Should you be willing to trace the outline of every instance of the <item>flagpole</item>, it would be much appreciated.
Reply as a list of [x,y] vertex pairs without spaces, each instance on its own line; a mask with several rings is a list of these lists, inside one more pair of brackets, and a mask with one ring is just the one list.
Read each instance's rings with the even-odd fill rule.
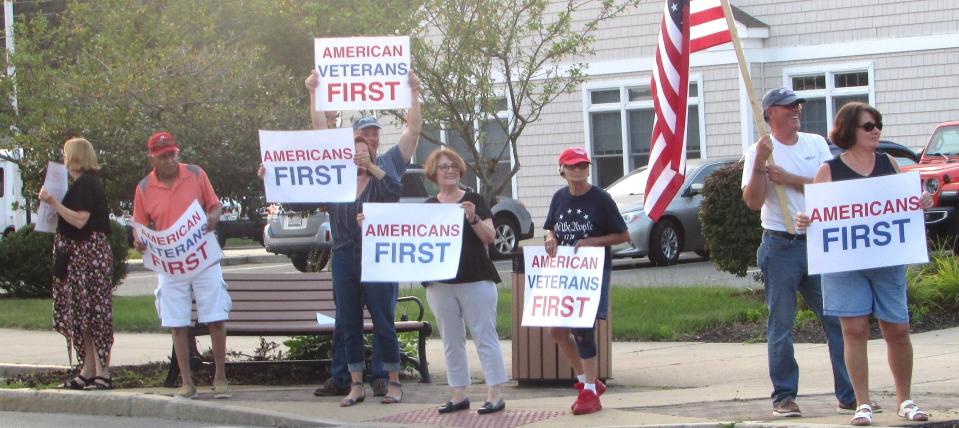
[[[720,0],[731,36],[732,42],[734,46],[743,82],[746,88],[752,111],[754,126],[760,138],[766,135],[764,123],[762,119],[762,113],[759,101],[755,94],[749,70],[747,66],[730,5],[728,0]],[[793,223],[792,215],[789,211],[783,186],[775,183],[772,183],[777,194],[781,211],[789,234],[795,234],[795,229]],[[767,161],[767,166],[775,166],[773,154],[771,152]]]

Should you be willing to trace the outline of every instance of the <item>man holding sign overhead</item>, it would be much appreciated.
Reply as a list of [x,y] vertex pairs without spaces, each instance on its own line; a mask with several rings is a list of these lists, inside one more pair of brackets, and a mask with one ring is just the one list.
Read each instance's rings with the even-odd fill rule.
[[[544,226],[546,230],[545,249],[550,257],[557,257],[557,246],[590,247],[605,247],[605,257],[597,319],[606,319],[608,311],[609,287],[611,267],[610,246],[627,241],[629,237],[624,221],[611,197],[601,188],[588,183],[591,162],[583,148],[576,147],[564,150],[559,157],[559,173],[569,184],[557,191],[552,198]],[[602,409],[599,397],[605,390],[605,386],[598,378],[597,350],[594,325],[588,328],[551,327],[550,334],[574,369],[579,380],[574,387],[580,392],[572,407],[574,414],[588,414]]]
[[[382,355],[383,367],[388,373],[389,381],[388,390],[382,402],[386,404],[399,403],[402,399],[402,390],[399,381],[400,357],[394,322],[398,286],[396,282],[361,283],[362,238],[358,218],[365,202],[398,202],[401,190],[401,178],[416,149],[422,124],[419,102],[419,81],[409,70],[408,65],[399,71],[410,88],[406,122],[397,144],[381,156],[377,156],[380,126],[376,118],[371,116],[360,118],[353,123],[354,139],[356,146],[355,163],[359,168],[356,187],[356,198],[353,202],[332,203],[327,205],[334,240],[332,266],[336,307],[336,331],[334,339],[340,334],[351,379],[350,393],[340,402],[341,406],[351,406],[364,400],[366,393],[362,383],[364,366],[363,333],[363,304],[368,310],[374,323],[374,336]],[[328,124],[325,112],[318,109],[317,88],[328,86],[329,77],[322,77],[316,68],[305,82],[310,91],[312,123],[315,129],[326,129]],[[323,109],[357,108],[352,104],[323,103]],[[395,108],[393,104],[375,102],[371,108]],[[335,55],[355,55],[355,51],[345,50]],[[335,348],[333,366],[337,365],[337,352]],[[317,61],[321,59],[319,46]],[[317,39],[318,46],[323,39]]]
[[[197,392],[193,383],[189,358],[190,349],[187,332],[191,319],[191,308],[194,295],[197,308],[198,322],[207,324],[212,339],[215,370],[213,385],[213,398],[228,398],[232,396],[225,375],[226,334],[224,321],[228,319],[231,303],[218,261],[214,261],[208,268],[188,276],[179,268],[158,274],[158,285],[156,291],[156,306],[163,327],[171,328],[177,362],[181,373],[181,385],[174,398],[192,399]],[[157,132],[148,139],[148,158],[153,169],[138,185],[135,190],[133,218],[135,222],[155,231],[165,230],[181,221],[181,216],[197,203],[206,214],[206,223],[200,226],[205,233],[212,233],[221,214],[221,204],[205,172],[198,166],[179,163],[177,142],[169,132]],[[134,243],[138,250],[147,255],[146,239],[138,236]],[[198,248],[188,244],[183,250]],[[168,241],[175,241],[178,236],[173,236]],[[206,257],[208,253],[204,251],[199,256]]]

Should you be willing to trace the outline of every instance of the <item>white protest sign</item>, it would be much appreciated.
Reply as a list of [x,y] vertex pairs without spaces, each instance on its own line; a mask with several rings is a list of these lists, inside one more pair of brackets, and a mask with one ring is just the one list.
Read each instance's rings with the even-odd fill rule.
[[326,315],[320,312],[316,312],[317,325],[321,326],[335,326],[335,318]]
[[162,231],[154,231],[138,223],[133,223],[137,235],[137,239],[147,247],[142,257],[144,268],[175,278],[190,278],[222,259],[222,251],[213,232],[204,233],[203,229],[207,221],[206,213],[195,199],[194,201],[173,226]]
[[805,201],[806,213],[812,221],[807,231],[807,247],[808,269],[810,274],[828,273],[924,262],[928,261],[923,211],[919,201],[921,192],[919,173],[913,172],[870,178],[805,185]]
[[299,203],[322,202],[350,202],[356,200],[356,186],[357,168],[353,160],[354,150],[353,133],[348,127],[336,129],[301,131],[272,131],[260,130],[260,156],[265,170],[264,181],[267,202],[288,202]]
[[363,208],[365,220],[362,226],[362,282],[430,281],[450,279],[457,275],[462,245],[464,210],[457,204],[419,203],[390,204],[382,203],[364,203]]
[[[43,185],[44,189],[58,201],[62,201],[68,189],[67,170],[64,164],[53,162],[48,162],[44,184]],[[39,232],[45,232],[52,233],[56,231],[58,222],[58,216],[54,208],[45,202],[41,202],[38,209],[35,230]]]
[[315,94],[317,111],[396,109],[408,108],[411,104],[411,91],[408,80],[410,68],[410,45],[408,35],[399,37],[368,37],[322,38],[315,39],[315,68],[319,75],[319,85]]
[[558,246],[556,257],[550,258],[543,246],[523,246],[525,264],[524,301],[522,325],[544,327],[552,326],[577,328],[593,326],[599,305],[605,259],[605,249],[601,247],[580,247],[574,254],[574,246]]

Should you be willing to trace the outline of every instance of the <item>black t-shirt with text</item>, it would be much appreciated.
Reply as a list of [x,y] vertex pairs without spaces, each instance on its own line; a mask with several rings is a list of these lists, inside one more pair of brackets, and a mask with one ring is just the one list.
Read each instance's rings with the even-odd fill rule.
[[[578,240],[589,237],[596,237],[627,231],[627,227],[610,195],[604,190],[594,185],[586,193],[574,197],[570,192],[569,187],[563,187],[555,193],[551,201],[544,226],[544,230],[552,230],[558,241],[558,245],[571,246],[575,245]],[[604,265],[607,269],[611,267],[611,255],[610,246],[605,247],[606,259]]]

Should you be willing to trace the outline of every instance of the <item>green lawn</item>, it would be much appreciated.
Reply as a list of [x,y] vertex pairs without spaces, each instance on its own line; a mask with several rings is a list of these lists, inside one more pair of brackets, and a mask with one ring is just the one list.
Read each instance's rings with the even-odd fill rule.
[[[649,341],[668,340],[719,325],[750,319],[758,321],[756,314],[763,314],[764,304],[741,291],[721,288],[694,287],[660,288],[629,288],[613,287],[612,300],[613,335],[615,340],[624,341],[644,340]],[[0,299],[0,327],[43,330],[49,329],[52,323],[52,312],[50,299]],[[115,332],[160,332],[159,321],[155,313],[153,296],[114,297],[114,320]],[[512,297],[509,289],[501,288],[499,293],[497,329],[501,337],[509,339],[512,320],[510,312]],[[421,287],[401,290],[401,295],[415,295],[423,301],[426,311],[424,318],[434,326],[434,335],[438,335],[435,328],[435,319],[426,301],[425,290]],[[406,312],[412,320],[418,313],[415,304],[405,303],[397,307],[397,319]]]

